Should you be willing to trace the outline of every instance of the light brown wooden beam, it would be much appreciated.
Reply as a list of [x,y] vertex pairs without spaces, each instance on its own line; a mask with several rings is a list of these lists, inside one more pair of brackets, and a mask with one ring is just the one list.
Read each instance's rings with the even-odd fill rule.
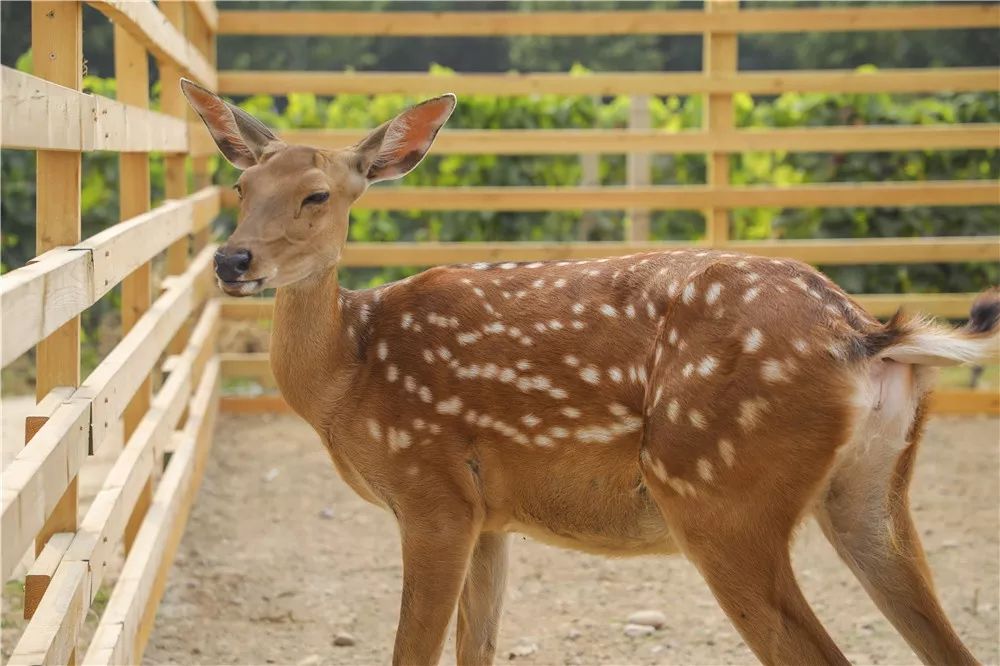
[[789,92],[884,93],[994,91],[1000,87],[1000,70],[988,67],[976,68],[906,69],[884,69],[872,72],[851,70],[757,71],[729,74],[630,72],[596,73],[581,75],[554,73],[458,74],[443,76],[421,73],[363,72],[351,73],[308,71],[219,71],[219,91],[231,95],[314,93],[320,95],[358,94],[438,94],[449,91],[460,96],[474,94],[508,96],[545,94],[568,95],[682,95],[716,93],[743,93],[769,95]]
[[638,11],[428,12],[264,11],[223,11],[219,13],[219,34],[265,35],[416,36],[584,35],[690,34],[712,31],[750,33],[800,32],[805,31],[938,30],[953,28],[1000,28],[1000,17],[994,4],[943,6],[858,7],[807,9],[786,9],[774,8],[746,10],[734,16],[711,16],[696,10]]

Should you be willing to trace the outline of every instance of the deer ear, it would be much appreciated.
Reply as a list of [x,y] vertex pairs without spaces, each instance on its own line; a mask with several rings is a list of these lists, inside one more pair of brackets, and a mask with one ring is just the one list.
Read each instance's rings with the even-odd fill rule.
[[406,110],[392,120],[384,123],[354,147],[361,157],[360,168],[370,182],[399,178],[416,167],[429,150],[438,132],[448,119],[456,106],[456,97],[450,93],[423,102]]
[[201,117],[221,152],[235,166],[240,169],[245,169],[257,163],[265,147],[277,139],[273,132],[257,119],[235,106],[226,102],[213,93],[190,81],[182,78],[181,83],[182,90],[189,103]]

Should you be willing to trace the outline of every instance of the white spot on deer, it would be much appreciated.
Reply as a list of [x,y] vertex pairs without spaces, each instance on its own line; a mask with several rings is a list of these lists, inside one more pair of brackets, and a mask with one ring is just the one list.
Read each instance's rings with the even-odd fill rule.
[[535,322],[534,327],[538,332],[542,333],[546,332],[547,328],[546,324],[542,322]]
[[564,363],[572,367],[578,367],[580,363],[579,358],[573,355],[565,355],[563,358]]
[[800,338],[796,338],[792,343],[795,350],[800,354],[804,354],[808,351],[809,347],[805,340]]
[[545,283],[545,279],[537,279],[531,283],[531,287],[537,289],[544,287]]
[[520,419],[527,427],[531,428],[535,427],[541,423],[541,419],[536,416],[532,414],[525,414]]
[[502,333],[506,330],[506,326],[500,322],[494,322],[484,326],[483,329],[484,332],[490,334],[498,334]]
[[408,392],[412,393],[416,391],[416,382],[413,376],[408,375],[404,377],[404,384],[405,388]]
[[438,413],[445,414],[456,415],[461,412],[462,402],[458,396],[454,396],[447,400],[438,402],[436,406],[436,410]]
[[544,435],[536,435],[534,438],[534,443],[539,446],[544,447],[549,447],[554,445],[554,441],[551,437]]
[[669,344],[674,345],[677,343],[679,336],[678,332],[676,328],[672,328],[669,332],[668,336],[668,340]]
[[733,467],[735,460],[735,448],[730,440],[723,438],[718,441],[718,448],[720,456],[727,467]]
[[473,287],[473,291],[478,297],[483,298],[485,297],[485,293],[482,289],[478,287]]
[[572,407],[564,407],[560,409],[560,412],[568,418],[576,419],[580,417],[581,413],[579,409]]
[[668,418],[671,422],[676,424],[678,422],[680,410],[680,406],[677,400],[675,399],[668,404],[667,413]]
[[412,421],[413,428],[418,431],[422,431],[425,428],[426,424],[421,418],[417,418]]
[[402,314],[401,319],[401,327],[405,330],[409,329],[412,325],[413,321],[413,317],[412,313],[407,312]]
[[430,403],[434,400],[431,392],[429,388],[425,386],[421,386],[418,392],[419,397],[426,403]]
[[493,418],[489,415],[483,414],[479,416],[477,421],[477,425],[484,428],[489,427],[493,422]]
[[555,399],[565,399],[568,397],[568,393],[564,390],[560,388],[553,388],[548,391],[548,393],[551,397]]
[[556,320],[550,320],[548,323],[549,328],[554,331],[561,330],[565,327],[560,321]]
[[567,283],[566,279],[562,278],[556,280],[552,285],[556,288],[564,288]]
[[683,377],[688,378],[693,374],[694,369],[694,365],[692,363],[688,363],[682,368],[682,373]]
[[585,307],[583,304],[578,302],[579,303],[574,303],[571,309],[576,314],[580,314],[584,311]]
[[398,369],[396,365],[390,364],[387,368],[386,373],[386,377],[388,382],[392,383],[398,380]]
[[625,313],[628,318],[632,318],[634,319],[636,315],[636,311],[634,305],[628,303],[624,309]]
[[805,281],[800,276],[796,276],[790,280],[794,285],[804,292],[808,292],[809,288]]
[[500,264],[499,268],[505,270],[509,270],[513,269],[517,267],[517,264],[512,262],[505,262],[507,263]]
[[757,425],[762,414],[769,404],[767,400],[759,396],[754,398],[742,401],[739,404],[737,421],[744,430],[749,430]]
[[608,405],[609,411],[613,414],[620,417],[628,415],[629,411],[627,407],[619,403],[613,402]]
[[609,304],[603,304],[600,308],[600,312],[607,317],[611,318],[613,317],[617,317],[617,311],[614,307]]
[[749,353],[755,353],[760,349],[764,341],[764,337],[760,330],[756,328],[752,328],[744,338],[743,347],[744,352]]
[[549,430],[548,435],[554,438],[561,439],[568,437],[569,432],[566,428],[560,427],[554,427]]
[[611,379],[616,383],[622,383],[624,380],[624,375],[621,369],[617,367],[613,366],[608,369],[608,374]]
[[523,290],[519,290],[514,295],[516,299],[520,299],[525,297],[527,295],[527,291]]
[[649,319],[655,318],[656,314],[656,309],[654,305],[651,301],[646,301],[646,312]]
[[713,466],[711,462],[705,458],[699,458],[696,464],[699,477],[706,483],[711,483],[714,478]]
[[662,462],[658,459],[653,459],[646,449],[643,449],[641,456],[646,465],[651,468],[656,477],[662,482],[666,482],[668,477],[666,470]]
[[471,267],[476,270],[484,270],[489,268],[491,264],[484,262],[477,262],[479,263],[474,263]]
[[690,282],[685,286],[682,297],[682,301],[686,304],[691,304],[696,296],[696,285],[692,282]]
[[718,365],[718,362],[716,358],[712,356],[706,356],[700,363],[697,370],[699,375],[706,377],[714,371]]
[[589,365],[586,367],[581,369],[579,373],[581,378],[588,383],[596,385],[600,382],[600,371],[593,365]]
[[612,432],[606,428],[595,426],[588,426],[576,429],[575,434],[576,438],[582,442],[591,442],[606,443],[612,441]]
[[688,415],[691,425],[698,429],[705,429],[707,422],[703,414],[698,409],[690,409]]
[[433,352],[429,349],[424,349],[423,354],[424,359],[428,363],[433,363],[435,359]]
[[388,442],[391,449],[398,450],[406,448],[410,446],[413,441],[409,432],[404,430],[397,430],[394,428],[389,428],[388,435]]
[[482,336],[482,334],[477,332],[468,332],[464,333],[460,333],[455,336],[458,343],[464,346],[472,344],[478,341]]
[[585,324],[581,321],[577,320],[573,320],[571,323],[574,329],[581,330],[585,328]]
[[748,303],[756,299],[760,292],[760,287],[752,287],[745,292],[744,293],[743,298],[744,302]]
[[523,267],[533,269],[542,267],[544,264],[541,262],[533,262],[531,263],[527,264]]
[[771,383],[781,382],[785,382],[790,380],[783,362],[775,359],[767,359],[761,363],[761,374],[764,380]]
[[667,293],[670,298],[674,298],[677,294],[679,290],[678,282],[675,280],[670,282],[667,289]]
[[505,368],[500,372],[499,377],[499,381],[503,383],[510,383],[516,380],[517,374],[514,370],[509,368]]
[[514,339],[521,337],[522,333],[517,327],[511,327],[507,329],[508,336]]
[[705,298],[707,304],[712,305],[719,299],[722,289],[722,285],[718,282],[713,282],[706,291]]
[[653,407],[657,407],[662,399],[664,390],[662,386],[658,386],[653,403]]
[[376,421],[372,419],[368,419],[367,424],[368,430],[371,437],[381,442],[382,436],[382,432],[380,424]]
[[532,363],[525,359],[521,359],[516,364],[516,368],[521,371],[526,371],[531,369]]
[[388,347],[386,341],[380,341],[377,346],[377,354],[379,359],[383,361],[386,360],[388,353]]
[[452,356],[450,350],[443,346],[442,346],[437,349],[437,353],[439,357],[443,360],[449,360]]
[[487,379],[493,379],[498,375],[499,371],[499,367],[493,363],[489,363],[484,365],[482,371],[482,376]]
[[521,345],[525,346],[529,346],[533,345],[533,339],[527,336],[523,336],[519,341]]

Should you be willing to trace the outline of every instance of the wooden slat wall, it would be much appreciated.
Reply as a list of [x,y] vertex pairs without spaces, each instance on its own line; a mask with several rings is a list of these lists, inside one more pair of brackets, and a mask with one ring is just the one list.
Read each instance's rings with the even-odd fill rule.
[[[29,444],[3,468],[0,568],[6,581],[33,542],[39,555],[26,574],[24,610],[28,622],[7,663],[16,664],[76,664],[81,629],[106,573],[124,542],[128,567],[142,569],[154,580],[163,581],[174,553],[150,551],[144,532],[159,531],[158,501],[188,506],[200,478],[183,459],[164,474],[187,479],[183,488],[172,482],[157,482],[170,441],[193,436],[199,461],[203,461],[210,441],[218,379],[215,345],[220,309],[217,303],[202,307],[210,294],[213,250],[207,228],[220,209],[219,190],[208,183],[205,157],[195,171],[206,186],[188,197],[186,185],[189,120],[177,82],[182,73],[214,88],[214,31],[218,18],[212,2],[155,4],[149,0],[91,2],[115,22],[116,100],[80,93],[82,65],[81,2],[33,2],[32,19],[35,76],[3,67],[2,83],[3,113],[3,148],[37,150],[37,206],[38,258],[0,277],[3,367],[36,346],[39,403],[24,425]],[[119,151],[121,222],[89,238],[80,239],[80,152],[94,150]],[[123,337],[81,384],[79,374],[79,314],[121,283]],[[77,478],[89,455],[123,436],[125,443],[111,471],[83,520],[78,520]],[[124,621],[141,629],[118,643],[126,661],[140,662],[159,596],[153,593],[152,602]],[[166,151],[167,202],[150,210],[150,151]],[[155,57],[164,87],[162,113],[149,110],[148,53]],[[168,278],[161,293],[154,279],[151,260],[166,250]],[[180,513],[161,534],[173,544],[180,538],[186,513]],[[151,391],[152,372],[162,372],[166,379],[154,400]],[[118,580],[111,596],[127,594],[128,581]],[[192,16],[198,30],[188,30],[183,17]]]

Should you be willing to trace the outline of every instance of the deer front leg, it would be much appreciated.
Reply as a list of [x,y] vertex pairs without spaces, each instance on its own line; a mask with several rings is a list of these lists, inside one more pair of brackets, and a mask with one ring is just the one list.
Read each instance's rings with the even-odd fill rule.
[[399,515],[403,556],[403,584],[399,622],[394,646],[393,661],[394,666],[419,666],[436,664],[441,655],[449,623],[456,606],[479,530],[479,525],[463,507],[454,507],[454,511],[438,507],[433,514],[408,515],[404,512]]
[[460,666],[492,664],[494,659],[506,580],[508,561],[508,539],[505,533],[482,533],[478,539],[460,598],[457,625],[457,661]]

